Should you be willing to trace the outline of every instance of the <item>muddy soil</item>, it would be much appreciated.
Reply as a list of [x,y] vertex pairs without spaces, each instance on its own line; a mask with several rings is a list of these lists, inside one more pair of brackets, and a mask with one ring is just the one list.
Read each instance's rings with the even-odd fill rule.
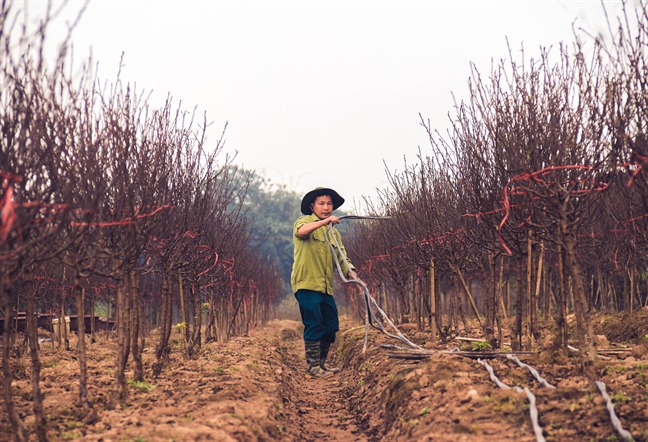
[[[98,342],[89,345],[89,394],[102,419],[93,425],[85,425],[77,399],[78,366],[73,352],[60,351],[47,344],[42,344],[43,388],[50,440],[111,441],[173,441],[196,440],[233,441],[535,441],[526,394],[497,388],[485,368],[470,358],[438,353],[422,361],[389,358],[389,351],[379,345],[399,343],[372,329],[367,353],[362,353],[364,328],[344,321],[332,362],[344,369],[333,377],[318,380],[306,379],[301,325],[296,321],[276,320],[244,337],[235,338],[226,343],[206,343],[199,358],[187,361],[177,347],[160,377],[142,383],[130,382],[127,402],[115,405],[114,373],[116,342],[100,335]],[[544,351],[519,358],[537,369],[555,389],[542,387],[529,371],[506,359],[488,359],[499,379],[509,386],[528,387],[536,396],[540,423],[547,441],[602,440],[622,440],[611,423],[605,404],[597,389],[581,375],[577,358]],[[617,331],[636,320],[631,339],[617,334],[611,345],[620,352],[601,362],[600,379],[605,383],[622,424],[637,441],[648,441],[648,362],[643,346],[645,335],[634,336],[646,313],[642,311],[631,317],[620,315],[595,318],[598,333]],[[31,436],[34,441],[28,358],[24,356],[14,361],[14,398]],[[404,332],[415,342],[431,349],[429,334],[404,326]],[[0,440],[14,439],[4,409],[0,416]],[[149,374],[153,360],[154,335],[149,341],[143,357]],[[458,346],[471,351],[472,344],[454,340],[434,350],[446,350]]]

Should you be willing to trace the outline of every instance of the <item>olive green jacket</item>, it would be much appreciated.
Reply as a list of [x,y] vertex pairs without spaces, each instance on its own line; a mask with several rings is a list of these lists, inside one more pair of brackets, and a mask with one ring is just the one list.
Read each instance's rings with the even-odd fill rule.
[[[294,248],[294,261],[291,279],[293,294],[302,289],[306,289],[333,295],[333,276],[337,269],[335,265],[334,258],[338,260],[346,278],[348,271],[344,261],[348,261],[351,269],[356,270],[348,258],[339,233],[334,227],[333,232],[340,247],[338,251],[335,241],[330,235],[328,226],[322,226],[304,238],[297,235],[299,228],[304,225],[320,219],[314,214],[310,215],[298,218],[294,224],[293,232]],[[336,257],[334,257],[326,240],[325,234],[328,234],[331,243],[336,251]]]

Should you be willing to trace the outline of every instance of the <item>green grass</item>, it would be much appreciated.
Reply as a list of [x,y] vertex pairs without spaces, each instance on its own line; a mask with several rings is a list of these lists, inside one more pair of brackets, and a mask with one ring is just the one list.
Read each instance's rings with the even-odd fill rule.
[[632,399],[623,392],[619,391],[612,396],[612,399],[614,403],[626,402],[630,402]]
[[151,391],[155,386],[149,382],[143,381],[128,380],[128,386],[138,389],[142,390]]
[[478,341],[479,342],[472,342],[472,351],[482,351],[492,349],[492,345],[490,344],[491,343]]

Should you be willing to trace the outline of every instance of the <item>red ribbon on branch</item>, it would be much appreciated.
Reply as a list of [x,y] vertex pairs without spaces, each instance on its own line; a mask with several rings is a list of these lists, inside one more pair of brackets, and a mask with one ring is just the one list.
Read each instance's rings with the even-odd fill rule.
[[[498,230],[498,236],[501,244],[509,255],[513,254],[506,244],[501,234],[502,229],[509,217],[511,205],[509,199],[509,194],[514,195],[522,195],[526,193],[510,187],[517,181],[533,181],[538,183],[542,182],[541,176],[557,170],[581,169],[584,170],[593,170],[595,167],[583,165],[566,165],[564,166],[550,166],[534,172],[524,172],[515,176],[510,179],[504,188],[503,194],[504,198],[503,203],[505,211],[505,215],[499,225]],[[592,189],[571,191],[571,193],[576,194],[584,193],[592,191],[600,191],[604,190],[608,187],[609,183],[604,183]]]
[[212,252],[215,257],[214,263],[207,269],[197,275],[197,278],[199,278],[210,271],[217,265],[219,258],[219,257],[218,253],[209,247],[205,245],[201,245],[200,248],[203,248],[207,249]]
[[122,226],[135,224],[137,220],[142,219],[153,216],[162,211],[162,210],[175,208],[176,207],[170,204],[166,204],[155,209],[152,212],[138,215],[133,218],[135,219],[129,217],[118,221],[104,222],[71,222],[70,225],[76,227],[103,227]]

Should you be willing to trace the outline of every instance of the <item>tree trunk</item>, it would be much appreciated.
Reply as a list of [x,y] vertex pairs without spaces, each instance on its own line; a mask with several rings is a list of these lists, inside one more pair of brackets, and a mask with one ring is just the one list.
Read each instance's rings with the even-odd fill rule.
[[633,313],[634,309],[635,299],[636,283],[635,285],[635,272],[634,267],[630,269],[630,275],[629,279],[630,281],[629,302],[629,309],[630,313]]
[[527,258],[526,299],[523,318],[523,328],[525,324],[526,326],[524,329],[525,342],[524,349],[526,351],[531,351],[533,346],[533,337],[531,327],[531,321],[533,301],[532,289],[533,287],[532,281],[533,277],[533,251],[532,230],[527,230]]
[[558,262],[558,273],[557,271],[558,285],[557,316],[555,317],[556,329],[555,339],[553,345],[555,350],[562,348],[566,353],[567,349],[568,337],[567,335],[568,329],[566,321],[566,314],[567,296],[565,283],[564,254],[563,248],[559,243],[557,252]]
[[[179,293],[181,307],[182,321],[183,326],[180,331],[185,344],[188,344],[190,337],[190,329],[188,319],[188,314],[185,296],[184,291],[184,287],[182,275],[180,271],[178,271]],[[188,349],[188,346],[184,347]]]
[[2,337],[3,341],[2,352],[3,384],[5,406],[9,420],[13,429],[16,441],[22,442],[27,440],[23,423],[17,412],[13,398],[12,385],[13,378],[11,370],[11,360],[10,362],[12,326],[14,310],[15,297],[13,289],[13,282],[5,266],[0,265],[0,286],[3,296],[5,315],[4,331]]
[[169,352],[169,346],[168,344],[171,331],[171,326],[172,320],[171,316],[172,310],[172,293],[170,285],[170,279],[166,271],[163,275],[162,296],[162,305],[161,324],[159,340],[155,353],[156,361],[152,367],[154,376],[158,376],[161,372],[165,360]]
[[538,259],[537,268],[536,278],[535,283],[535,287],[531,304],[530,325],[531,336],[535,340],[539,339],[539,334],[537,328],[538,306],[538,301],[540,298],[540,291],[543,278],[544,244],[543,240],[540,243],[540,251]]
[[143,341],[141,347],[139,344],[139,340],[141,332],[141,327],[142,323],[141,316],[141,303],[139,295],[139,276],[135,270],[131,270],[130,275],[130,296],[132,303],[131,338],[131,351],[135,365],[133,379],[136,381],[144,381],[144,372],[142,359]]
[[[504,298],[503,287],[504,287],[503,278],[505,262],[504,255],[501,255],[500,260],[500,267],[498,283],[498,297],[500,302],[501,308],[501,313],[504,319],[508,319],[507,309],[504,302]],[[510,286],[507,278],[507,298],[510,298],[509,294],[510,290]]]
[[497,285],[497,290],[496,295],[497,297],[495,303],[501,305],[501,309],[495,307],[495,318],[497,327],[498,337],[497,339],[498,343],[498,348],[502,348],[502,317],[507,318],[505,306],[503,300],[503,277],[505,260],[504,259],[504,255],[501,255],[500,260],[500,264],[499,275]]
[[126,346],[127,335],[126,335],[125,312],[126,297],[124,293],[124,281],[121,279],[117,279],[116,325],[117,326],[118,344],[117,354],[116,375],[117,386],[119,390],[119,399],[122,403],[126,400],[128,391],[124,372],[126,364],[126,360],[127,355],[124,351]]
[[497,347],[494,337],[495,313],[497,308],[496,297],[497,284],[496,277],[495,258],[492,252],[488,252],[488,258],[490,281],[490,285],[487,286],[487,292],[485,296],[485,313],[486,317],[485,324],[485,339],[490,343],[493,348]]
[[459,273],[455,273],[455,282],[454,287],[456,291],[455,294],[458,315],[461,320],[464,327],[464,331],[466,335],[470,335],[470,328],[467,322],[463,307],[463,301],[461,295],[461,291],[459,287],[458,281],[459,277]]
[[40,388],[40,382],[41,364],[38,353],[37,312],[35,301],[35,289],[34,285],[33,274],[30,268],[26,267],[24,271],[24,275],[26,306],[26,312],[27,330],[30,354],[32,366],[32,383],[33,405],[35,420],[35,431],[39,442],[43,442],[47,441],[47,437],[46,420],[43,411],[43,395]]
[[436,275],[434,259],[430,257],[430,304],[429,321],[431,330],[431,334],[433,342],[436,342],[436,337],[439,326],[437,319],[437,307],[436,284]]
[[215,326],[215,296],[211,287],[207,296],[208,303],[207,324],[206,323],[205,341],[206,343],[211,342],[215,337],[216,333],[214,328]]
[[571,271],[574,293],[574,308],[576,317],[578,334],[582,359],[583,369],[590,382],[596,381],[597,373],[597,355],[595,345],[593,330],[589,314],[589,309],[576,256],[576,244],[575,235],[567,230],[567,224],[566,220],[561,220],[561,227],[567,258],[567,264]]
[[73,283],[77,310],[78,338],[78,342],[77,351],[79,363],[79,401],[86,415],[86,422],[94,422],[98,419],[92,404],[88,397],[87,382],[87,364],[85,336],[84,289],[81,282],[81,277],[78,271],[75,271]]
[[[453,266],[453,269],[457,275],[458,275],[467,295],[468,298],[476,317],[480,327],[483,329],[483,325],[481,321],[479,313],[475,302],[470,290],[470,288],[463,275],[460,268],[457,266]],[[460,300],[460,305],[463,304]]]
[[425,288],[420,286],[424,285],[424,280],[420,276],[421,268],[417,268],[417,274],[415,283],[416,285],[416,291],[415,291],[417,302],[417,308],[418,312],[417,317],[418,331],[422,332],[425,328],[425,307],[424,298],[422,292]]
[[191,294],[194,301],[194,326],[192,340],[192,344],[194,351],[199,351],[201,347],[202,343],[201,331],[202,323],[202,303],[200,297],[200,285],[195,281],[191,286]]
[[61,303],[59,321],[59,348],[60,350],[63,343],[65,350],[70,351],[69,342],[67,331],[67,326],[65,308],[65,293],[62,293],[61,298]]
[[523,257],[519,256],[517,260],[516,285],[516,312],[514,334],[511,340],[513,351],[518,351],[522,349],[523,324],[524,310],[523,306],[522,283],[522,273]]
[[95,300],[94,295],[91,301],[91,305],[90,312],[91,320],[90,324],[91,324],[90,330],[91,336],[91,343],[95,343],[95,322],[96,318],[95,307]]

